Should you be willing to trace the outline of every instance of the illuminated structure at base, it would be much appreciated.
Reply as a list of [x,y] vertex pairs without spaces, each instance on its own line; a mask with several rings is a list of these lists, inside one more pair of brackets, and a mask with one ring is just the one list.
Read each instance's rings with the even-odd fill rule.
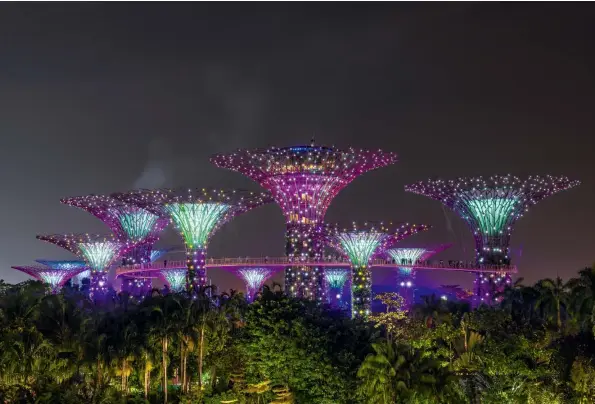
[[187,275],[187,287],[189,291],[201,286],[207,286],[207,279],[205,263],[208,243],[211,237],[221,226],[240,214],[271,201],[269,195],[245,191],[226,191],[210,189],[164,189],[162,190],[142,190],[121,194],[113,194],[115,198],[139,207],[159,216],[168,216],[176,226],[185,242],[186,249]]
[[129,278],[125,277],[122,279],[122,283],[121,290],[124,292],[128,292],[130,295],[142,297],[146,296],[151,293],[152,289],[152,278],[134,277]]
[[313,143],[309,146],[245,150],[240,150],[231,154],[221,154],[213,156],[211,160],[216,166],[236,171],[247,176],[272,193],[273,197],[284,213],[287,225],[286,232],[286,254],[298,264],[285,270],[285,288],[290,295],[325,301],[324,279],[321,268],[300,266],[298,261],[310,258],[321,258],[324,246],[323,221],[328,207],[336,195],[357,177],[368,171],[391,164],[396,162],[396,155],[392,153],[351,149],[341,150],[330,147],[315,146]]
[[43,282],[49,286],[51,293],[58,293],[63,285],[70,279],[77,274],[85,270],[84,266],[82,267],[66,269],[59,269],[46,266],[45,267],[39,266],[14,266],[11,268],[18,270],[27,274],[38,280]]
[[64,235],[55,234],[57,235],[37,235],[38,239],[52,243],[69,251],[83,259],[86,263],[91,272],[90,281],[90,298],[101,298],[108,290],[108,281],[107,277],[109,267],[118,257],[124,247],[122,243],[116,240],[113,235],[68,234]]
[[169,220],[139,207],[127,204],[110,196],[102,195],[89,195],[77,197],[65,198],[61,200],[62,203],[80,208],[90,213],[106,224],[124,246],[123,257],[128,264],[147,263],[152,261],[151,257],[153,246],[159,239],[159,234],[168,225]]
[[263,286],[265,281],[272,275],[274,271],[268,268],[244,268],[237,270],[237,274],[243,279],[246,286],[246,297],[248,302],[252,302],[257,294]]
[[[476,261],[478,265],[510,265],[510,238],[513,226],[532,206],[544,199],[560,191],[569,189],[578,185],[579,181],[572,181],[563,176],[531,176],[524,180],[514,176],[493,176],[486,179],[482,177],[472,178],[459,178],[455,180],[432,180],[417,183],[405,187],[406,191],[424,195],[441,202],[450,208],[465,221],[473,233],[475,240]],[[485,301],[492,302],[493,279],[482,279],[479,273],[476,282],[476,296]],[[494,276],[494,282],[499,278],[505,282],[509,277]]]
[[187,268],[173,268],[169,269],[164,269],[159,272],[167,284],[170,290],[175,293],[184,291],[186,286],[187,272]]
[[53,260],[37,259],[35,261],[45,266],[53,269],[62,270],[68,270],[81,269],[83,270],[72,277],[73,281],[78,284],[81,285],[83,279],[90,277],[90,271],[86,267],[85,261],[79,260]]
[[405,238],[421,231],[428,230],[429,226],[424,225],[408,224],[393,225],[390,223],[386,225],[366,223],[358,228],[354,222],[351,228],[341,228],[337,226],[328,226],[326,232],[330,245],[338,251],[350,259],[352,274],[352,287],[351,300],[352,316],[365,316],[370,314],[372,286],[371,272],[369,268],[370,261],[377,255],[384,253],[387,248]]
[[[386,251],[386,255],[392,259],[396,264],[413,265],[427,260],[432,256],[450,247],[452,244],[444,244],[436,247],[400,248],[393,248]],[[397,288],[398,292],[404,299],[406,307],[410,307],[414,302],[415,298],[415,270],[410,267],[398,267]]]
[[328,301],[331,306],[335,308],[342,309],[347,308],[343,298],[345,284],[349,278],[350,272],[348,269],[342,268],[329,268],[324,270],[324,274],[327,290]]

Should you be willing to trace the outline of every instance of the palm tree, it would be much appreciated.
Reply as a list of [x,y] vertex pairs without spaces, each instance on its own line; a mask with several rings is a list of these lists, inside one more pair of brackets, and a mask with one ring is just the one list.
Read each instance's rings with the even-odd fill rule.
[[562,311],[567,309],[570,297],[570,288],[559,276],[554,280],[547,278],[540,281],[536,284],[536,288],[539,294],[537,301],[536,307],[542,310],[545,316],[550,318],[554,318],[558,332],[562,329]]
[[167,403],[168,397],[168,381],[167,370],[169,355],[168,350],[170,342],[177,330],[178,325],[176,319],[177,315],[176,310],[178,306],[175,301],[175,295],[168,295],[163,297],[159,296],[147,299],[145,307],[150,310],[149,314],[150,316],[149,335],[152,341],[161,347],[164,403]]
[[581,317],[583,323],[589,323],[589,317],[592,313],[595,306],[595,264],[590,268],[585,268],[579,271],[579,277],[577,278],[570,279],[567,284],[571,291],[573,307],[577,315]]
[[385,342],[372,344],[374,353],[367,356],[358,370],[357,375],[362,381],[360,390],[370,403],[379,404],[390,404],[413,398],[420,400],[437,400],[451,379],[449,372],[430,357],[422,356],[420,351],[414,349],[408,345],[392,341],[383,341]]

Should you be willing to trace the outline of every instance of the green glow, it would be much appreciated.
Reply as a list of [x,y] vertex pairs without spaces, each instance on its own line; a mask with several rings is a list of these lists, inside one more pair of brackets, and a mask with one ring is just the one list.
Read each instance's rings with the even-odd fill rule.
[[347,280],[349,271],[342,269],[328,269],[324,271],[324,275],[327,283],[330,288],[335,289],[343,289],[344,285]]
[[104,271],[109,266],[119,250],[119,244],[117,243],[107,241],[105,242],[99,242],[79,243],[78,245],[81,252],[84,256],[90,268],[95,271]]
[[162,270],[161,273],[165,279],[168,283],[171,290],[175,292],[180,292],[185,290],[186,284],[186,279],[187,269],[170,269],[168,270]]
[[60,283],[64,280],[64,277],[68,274],[64,272],[54,271],[40,271],[39,274],[40,278],[46,283],[50,285],[52,289],[56,289]]
[[471,214],[478,224],[480,231],[485,234],[492,235],[498,235],[502,233],[509,220],[517,202],[517,198],[487,198],[485,199],[473,199],[466,201]]
[[[422,255],[427,251],[423,248],[396,248],[387,251],[390,257],[395,261],[397,265],[403,263],[403,259],[407,260],[408,263],[410,259],[413,264],[420,259]],[[412,272],[412,268],[403,267],[399,267],[400,272],[405,274],[409,274]]]
[[206,248],[210,234],[221,220],[229,209],[230,205],[218,203],[174,203],[164,206],[183,235],[186,244],[189,249],[195,249]]
[[340,243],[343,250],[349,256],[352,266],[357,267],[363,267],[368,265],[370,259],[387,235],[383,233],[376,232],[362,233],[341,233],[337,235],[337,239]]
[[132,241],[137,242],[142,241],[152,230],[158,218],[158,216],[144,210],[139,210],[129,213],[125,213],[119,216],[119,220],[123,230],[125,231],[127,235]]

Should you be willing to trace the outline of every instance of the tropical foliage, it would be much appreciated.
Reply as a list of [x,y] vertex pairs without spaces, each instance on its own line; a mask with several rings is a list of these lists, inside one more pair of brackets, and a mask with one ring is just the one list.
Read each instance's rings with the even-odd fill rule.
[[16,285],[0,284],[0,403],[276,403],[384,403],[595,403],[595,341],[593,334],[595,311],[595,268],[585,268],[572,280],[544,279],[529,287],[519,280],[500,293],[498,305],[471,310],[469,305],[426,296],[419,304],[406,311],[401,297],[394,293],[377,295],[387,311],[370,316],[368,320],[352,320],[339,311],[304,300],[291,298],[277,289],[266,288],[250,306],[242,294],[204,289],[190,297],[183,293],[162,295],[157,291],[141,300],[125,294],[113,295],[103,304],[94,304],[75,288],[65,287],[61,294],[51,295],[41,283],[31,281]]

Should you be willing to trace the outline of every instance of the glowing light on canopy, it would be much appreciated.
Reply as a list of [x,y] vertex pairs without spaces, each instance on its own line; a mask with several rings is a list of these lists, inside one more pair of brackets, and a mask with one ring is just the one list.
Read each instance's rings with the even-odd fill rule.
[[237,271],[238,275],[243,279],[246,285],[247,293],[247,300],[252,301],[257,293],[263,285],[266,280],[272,275],[273,271],[267,268],[244,268]]
[[[356,178],[364,173],[397,162],[396,154],[379,151],[358,150],[351,148],[343,150],[332,147],[317,146],[313,143],[309,146],[245,150],[239,150],[230,154],[219,154],[212,157],[210,161],[217,166],[239,172],[247,176],[269,191],[284,213],[287,222],[286,241],[286,256],[297,262],[311,258],[321,258],[324,246],[322,231],[324,216],[331,202],[338,193]],[[285,276],[286,291],[292,295],[315,299],[321,301],[325,299],[323,272],[320,268],[295,265],[286,269]]]
[[338,226],[327,226],[327,235],[330,245],[350,259],[352,270],[352,316],[365,316],[370,313],[371,301],[371,289],[372,283],[369,262],[377,255],[382,253],[391,245],[403,239],[420,231],[428,230],[430,226],[404,223],[397,225],[379,223],[381,224],[366,223],[359,228],[354,222],[350,228],[342,228]]
[[140,242],[146,238],[154,228],[158,220],[158,216],[144,210],[138,209],[139,210],[134,210],[129,213],[124,213],[119,216],[120,225],[130,240],[134,242]]
[[97,297],[104,294],[108,291],[107,274],[107,270],[113,261],[117,259],[123,248],[123,244],[115,239],[114,235],[78,234],[67,234],[63,235],[37,235],[38,239],[49,242],[68,250],[83,259],[91,270],[91,274],[90,293],[91,297]]
[[160,271],[163,277],[168,284],[170,289],[175,292],[182,292],[185,288],[186,284],[186,280],[187,270],[184,268],[179,268],[177,269],[173,268],[171,269],[164,269]]
[[167,219],[132,204],[126,203],[112,196],[104,195],[88,195],[62,199],[62,203],[80,208],[90,213],[106,224],[115,235],[118,241],[126,247],[122,252],[129,263],[143,263],[150,262],[151,247],[159,240],[159,235],[168,223]]
[[111,195],[116,199],[137,206],[161,217],[169,217],[176,226],[185,242],[186,248],[186,258],[188,274],[187,279],[187,287],[189,291],[207,285],[206,268],[206,251],[210,237],[223,225],[236,216],[272,200],[268,194],[245,191],[228,191],[202,188],[204,189],[179,189],[139,190],[126,193]]
[[172,250],[171,248],[166,248],[164,249],[153,249],[151,252],[150,257],[150,261],[153,262],[155,261]]
[[342,290],[348,278],[349,272],[348,270],[340,268],[335,269],[325,269],[324,273],[325,279],[328,285],[332,289],[337,289]]
[[212,233],[231,206],[223,203],[202,203],[198,204],[192,203],[174,203],[165,206],[165,210],[169,213],[172,219],[181,232],[188,248],[193,249],[201,249],[205,248]]
[[443,203],[464,219],[474,235],[476,246],[476,257],[478,265],[487,264],[493,265],[510,264],[509,244],[513,225],[519,219],[533,206],[542,200],[558,192],[572,188],[579,185],[580,181],[572,181],[563,176],[531,176],[523,180],[515,176],[507,175],[505,176],[492,176],[486,179],[482,177],[470,178],[459,178],[455,180],[430,180],[413,184],[405,187],[407,191],[427,196]]
[[38,280],[42,281],[50,287],[51,293],[57,293],[65,283],[75,275],[84,270],[84,267],[82,267],[71,269],[55,269],[47,267],[27,266],[14,266],[11,268],[18,270],[27,274]]
[[[414,263],[421,259],[426,250],[425,248],[396,248],[387,250],[387,254],[394,260],[397,265],[410,262]],[[412,272],[412,268],[404,267],[399,267],[400,271],[405,274],[409,274]],[[405,262],[402,261],[405,260]]]
[[63,269],[67,270],[74,269],[84,268],[86,265],[85,261],[79,260],[52,260],[38,259],[34,261],[53,269]]

